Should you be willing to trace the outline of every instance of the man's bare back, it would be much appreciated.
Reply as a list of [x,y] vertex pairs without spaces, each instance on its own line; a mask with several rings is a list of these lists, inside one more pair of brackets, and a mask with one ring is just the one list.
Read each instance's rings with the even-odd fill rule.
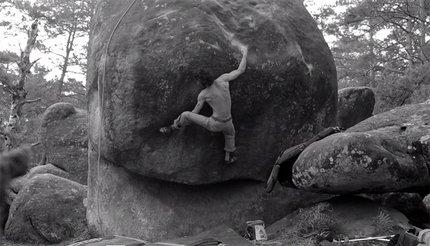
[[210,105],[213,111],[213,116],[220,119],[226,119],[231,116],[231,98],[229,89],[229,85],[228,81],[224,81],[218,77],[211,86],[201,91],[202,96],[204,97],[206,102]]

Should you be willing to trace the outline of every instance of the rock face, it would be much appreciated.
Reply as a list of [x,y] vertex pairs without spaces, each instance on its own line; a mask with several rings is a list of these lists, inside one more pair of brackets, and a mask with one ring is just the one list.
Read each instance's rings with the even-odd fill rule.
[[87,150],[88,144],[87,131],[88,133],[87,122],[87,114],[85,110],[75,108],[72,104],[66,103],[56,103],[47,109],[42,118],[41,139],[48,162],[62,169],[71,175],[69,179],[83,184],[87,184],[88,172],[88,152]]
[[[194,235],[222,224],[230,227],[237,231],[247,228],[245,222],[249,220],[261,219],[269,224],[284,216],[288,212],[300,207],[331,198],[333,196],[301,191],[278,186],[270,195],[265,193],[263,183],[254,181],[231,181],[207,185],[192,186],[151,179],[126,171],[121,167],[102,162],[99,167],[90,165],[90,173],[95,179],[90,179],[89,186],[87,216],[91,232],[105,234],[111,233],[133,237],[151,241],[157,241],[179,237]],[[100,184],[101,190],[94,189],[96,182]],[[101,170],[100,177],[96,175],[97,169]]]
[[88,230],[85,214],[86,209],[84,203],[87,191],[86,186],[51,174],[39,174],[30,180],[21,190],[13,202],[10,209],[10,217],[6,224],[5,234],[6,238],[18,242],[41,244],[48,244],[59,243],[79,236]]
[[[93,230],[103,233],[112,232],[153,239],[181,236],[202,231],[224,222],[234,229],[252,218],[266,218],[268,223],[282,214],[278,208],[271,210],[271,206],[292,209],[309,195],[285,189],[280,198],[269,202],[262,195],[264,184],[275,159],[283,149],[303,141],[327,126],[334,125],[336,121],[337,94],[336,71],[330,51],[314,21],[299,0],[253,1],[183,1],[155,0],[131,2],[131,7],[120,1],[110,0],[98,2],[92,25],[87,83],[89,104],[89,201],[88,218]],[[183,111],[193,109],[200,89],[196,84],[198,71],[203,70],[215,77],[236,69],[241,55],[239,49],[241,43],[249,46],[248,65],[245,73],[231,83],[232,113],[236,131],[236,146],[240,161],[230,167],[223,164],[224,140],[221,133],[213,133],[193,125],[169,135],[159,133],[158,128],[171,123]],[[209,116],[212,111],[206,105],[200,113]]]
[[375,103],[375,95],[372,89],[368,87],[348,87],[338,91],[338,126],[346,129],[372,116],[373,111]]
[[[336,72],[330,51],[315,23],[302,4],[295,0],[262,2],[240,0],[234,3],[213,1],[187,1],[173,2],[169,0],[136,2],[123,18],[113,37],[109,39],[114,27],[126,9],[124,3],[111,0],[99,3],[92,26],[88,80],[90,141],[96,145],[100,133],[102,145],[101,152],[103,157],[132,171],[148,177],[188,184],[214,183],[236,178],[262,180],[266,178],[267,167],[273,162],[267,156],[277,156],[284,147],[303,140],[326,125],[333,124],[336,112],[337,98]],[[224,140],[222,134],[209,132],[197,126],[189,126],[185,131],[166,136],[158,132],[158,128],[171,123],[183,111],[193,109],[200,89],[196,84],[198,71],[202,69],[215,77],[236,69],[241,55],[237,46],[238,42],[249,45],[248,67],[244,74],[231,83],[232,111],[236,132],[237,151],[241,158],[241,163],[227,169],[222,165]],[[103,93],[103,122],[100,122],[100,106],[98,101],[100,93]],[[110,41],[108,57],[103,56],[107,47],[102,45]],[[210,115],[210,109],[204,107],[202,114]],[[98,90],[98,82],[103,85],[103,90]]]
[[429,168],[427,164],[429,160],[430,142],[430,104],[416,104],[401,107],[372,117],[350,128],[345,132],[332,135],[309,146],[298,158],[293,167],[293,183],[300,189],[317,192],[322,192],[334,194],[369,192],[388,192],[417,187],[428,187],[430,183]]

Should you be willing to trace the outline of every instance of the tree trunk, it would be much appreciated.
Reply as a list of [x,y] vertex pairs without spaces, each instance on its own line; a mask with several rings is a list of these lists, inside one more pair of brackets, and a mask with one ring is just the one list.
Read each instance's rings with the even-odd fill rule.
[[410,67],[411,69],[413,65],[412,50],[412,21],[410,17],[407,17],[407,28],[406,45],[407,61],[409,69]]
[[62,66],[62,70],[60,78],[58,82],[57,100],[58,99],[60,99],[63,91],[64,82],[67,71],[68,65],[69,65],[70,55],[73,49],[77,28],[77,25],[78,24],[74,23],[69,30],[68,41],[67,39],[66,46],[66,52]]
[[4,139],[5,148],[8,150],[19,146],[19,142],[20,126],[21,122],[20,121],[22,114],[22,108],[24,104],[37,101],[41,99],[28,101],[26,99],[28,92],[24,87],[27,77],[30,72],[30,70],[34,63],[30,62],[30,55],[34,47],[38,33],[38,24],[37,20],[32,23],[31,28],[28,33],[28,40],[25,49],[21,53],[20,61],[18,62],[19,72],[19,77],[18,81],[10,85],[7,91],[10,93],[11,98],[10,113],[8,121],[5,122],[1,130],[1,134]]
[[[375,26],[374,28],[375,22],[373,19],[370,19],[369,22],[369,49],[370,59],[371,59],[369,62],[371,66],[372,67],[376,65],[375,62],[375,54],[374,50],[375,46],[375,42],[374,38],[375,34]],[[375,77],[375,72],[372,68],[371,72],[370,77],[371,80],[370,85],[372,88],[376,88],[377,84],[376,83]]]
[[426,25],[426,19],[425,4],[425,0],[420,0],[420,23],[420,56],[423,63],[429,62],[425,54],[424,49],[425,43]]

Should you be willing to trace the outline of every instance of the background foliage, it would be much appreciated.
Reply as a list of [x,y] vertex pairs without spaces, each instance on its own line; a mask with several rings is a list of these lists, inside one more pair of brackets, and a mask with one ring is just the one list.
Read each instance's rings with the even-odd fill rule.
[[[430,70],[430,46],[428,42],[428,37],[430,2],[425,0],[338,0],[335,5],[323,7],[313,14],[325,36],[334,40],[331,44],[331,48],[337,67],[339,88],[354,86],[367,86],[373,88],[377,96],[375,114],[409,103],[417,103],[425,101],[429,98]],[[304,2],[311,5],[311,1]]]
[[23,111],[24,121],[21,141],[25,143],[33,143],[38,141],[37,131],[40,119],[46,108],[57,102],[68,102],[79,108],[86,108],[85,84],[87,46],[90,29],[90,21],[95,8],[95,0],[0,0],[0,11],[3,17],[0,24],[5,39],[20,40],[19,51],[10,47],[0,47],[0,117],[5,122],[10,113],[10,95],[5,89],[4,80],[16,81],[19,75],[19,70],[17,64],[28,38],[26,35],[32,22],[37,19],[39,32],[35,48],[30,56],[30,62],[34,62],[31,73],[26,75],[25,90],[28,91],[27,99],[41,98],[41,100],[24,106]]

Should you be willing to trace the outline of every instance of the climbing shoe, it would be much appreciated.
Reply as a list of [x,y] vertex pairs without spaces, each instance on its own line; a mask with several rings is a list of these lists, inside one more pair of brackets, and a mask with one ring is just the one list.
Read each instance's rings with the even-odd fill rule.
[[160,128],[159,131],[162,133],[169,133],[173,132],[176,128],[172,125],[168,125],[170,126],[165,126]]

